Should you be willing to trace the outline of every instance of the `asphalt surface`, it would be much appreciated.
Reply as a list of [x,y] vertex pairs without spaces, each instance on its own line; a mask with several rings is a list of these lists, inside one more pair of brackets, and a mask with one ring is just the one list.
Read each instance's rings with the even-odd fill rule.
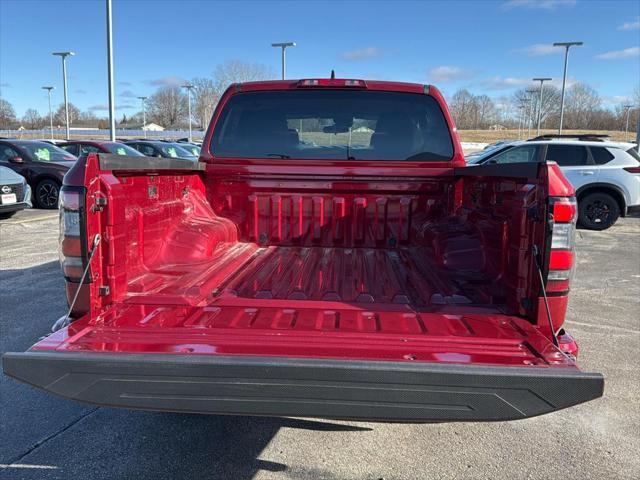
[[[538,479],[640,478],[640,394],[640,217],[622,219],[607,232],[577,231],[578,265],[566,327],[581,344],[580,363],[584,370],[602,372],[607,376],[604,398],[538,418],[501,423],[399,425],[311,420],[187,415],[119,410],[83,405],[53,396],[0,375],[0,478],[21,479],[180,479],[444,479],[451,478],[490,479],[497,478]],[[53,321],[65,313],[64,289],[57,259],[57,213],[34,210],[22,212],[9,220],[0,221],[0,351],[23,351],[48,332]]]

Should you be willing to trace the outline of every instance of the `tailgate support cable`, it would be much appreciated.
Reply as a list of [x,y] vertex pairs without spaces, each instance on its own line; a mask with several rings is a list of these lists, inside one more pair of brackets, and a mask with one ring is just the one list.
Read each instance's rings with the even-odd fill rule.
[[539,277],[542,294],[543,296],[546,314],[548,321],[553,343],[557,347],[559,347],[559,343],[554,329],[547,295],[544,280],[544,278],[540,262],[540,250],[537,245],[533,244],[533,254],[536,267]]
[[101,240],[101,235],[97,234],[94,238],[94,240],[89,253],[88,259],[81,278],[72,301],[70,304],[69,309],[67,315],[58,320],[52,327],[52,331],[56,331],[67,326],[71,323],[71,313],[74,307],[87,274],[93,257]]

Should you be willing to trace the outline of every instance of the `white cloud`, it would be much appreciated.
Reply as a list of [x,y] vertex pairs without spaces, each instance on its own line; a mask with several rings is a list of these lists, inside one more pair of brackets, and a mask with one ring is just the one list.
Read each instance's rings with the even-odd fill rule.
[[471,71],[454,66],[439,66],[430,69],[427,73],[430,82],[443,84],[470,78],[473,75]]
[[381,51],[376,47],[367,47],[363,48],[345,52],[341,55],[344,60],[353,61],[363,60],[380,57]]
[[495,76],[487,79],[482,82],[484,87],[489,90],[506,90],[525,87],[533,84],[532,80],[528,78],[506,77]]
[[[562,88],[562,76],[559,76],[544,84],[546,85],[550,85],[560,89]],[[567,89],[578,83],[579,83],[575,78],[569,77],[568,77],[566,81],[566,87]],[[536,85],[540,83],[535,81]]]
[[[98,104],[89,107],[88,110],[95,112],[106,111],[108,111],[109,107],[107,104]],[[137,108],[133,105],[129,104],[121,104],[123,105],[118,104],[117,106],[116,104],[116,110],[132,109]]]
[[164,87],[168,86],[171,87],[180,86],[188,82],[184,78],[176,76],[169,76],[160,78],[146,81],[145,83],[152,86],[157,86]]
[[136,98],[140,95],[138,95],[130,90],[125,90],[120,93],[119,94],[120,97],[127,98]]
[[618,27],[617,30],[622,31],[629,31],[636,30],[640,29],[640,17],[636,17],[636,20],[631,22],[626,22]]
[[559,7],[572,7],[576,4],[576,0],[509,0],[502,4],[504,9],[520,8],[535,9],[554,10]]
[[634,58],[640,56],[640,47],[632,47],[621,50],[611,51],[596,55],[595,58],[601,60],[610,60],[623,59]]
[[619,95],[614,95],[610,96],[608,95],[604,95],[601,97],[604,104],[608,105],[633,104],[633,99],[631,96]]
[[513,52],[518,53],[523,53],[529,56],[542,56],[562,53],[563,50],[561,48],[555,47],[551,44],[534,44],[529,46],[514,50]]

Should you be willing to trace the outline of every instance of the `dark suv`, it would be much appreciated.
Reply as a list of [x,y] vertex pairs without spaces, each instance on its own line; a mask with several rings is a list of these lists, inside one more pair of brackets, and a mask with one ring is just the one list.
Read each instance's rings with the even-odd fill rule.
[[78,158],[73,155],[47,142],[28,140],[0,139],[0,165],[10,168],[19,174],[25,177],[33,192],[34,202],[39,208],[54,209],[58,208],[58,197],[63,177]]
[[198,157],[191,151],[186,149],[185,146],[178,143],[159,140],[132,140],[124,142],[144,155],[150,157],[177,158],[183,158],[197,161]]
[[104,153],[131,156],[144,156],[140,153],[131,147],[120,142],[93,140],[74,140],[58,144],[59,147],[78,157],[91,153]]

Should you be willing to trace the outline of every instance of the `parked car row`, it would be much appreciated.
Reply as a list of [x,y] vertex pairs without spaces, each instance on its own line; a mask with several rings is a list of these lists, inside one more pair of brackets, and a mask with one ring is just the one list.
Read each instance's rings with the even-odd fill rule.
[[47,142],[28,140],[15,140],[1,139],[0,144],[0,166],[7,167],[24,177],[33,191],[33,201],[38,208],[53,209],[57,208],[59,192],[64,175],[77,159],[77,157],[58,147]]
[[[482,151],[466,156],[468,165],[520,163],[535,161],[554,161],[558,163],[567,179],[574,185],[578,202],[578,222],[582,227],[595,230],[604,230],[614,224],[619,217],[640,209],[640,158],[635,144],[609,141],[598,135],[564,136],[547,135],[524,141],[501,141],[488,146]],[[56,209],[63,176],[77,158],[90,153],[106,153],[133,157],[143,156],[197,160],[200,153],[200,145],[190,142],[185,138],[177,140],[155,140],[141,139],[112,141],[90,140],[57,141],[55,145],[47,141],[6,139],[2,138],[0,142],[0,167],[4,167],[0,184],[0,214],[9,214],[30,205],[30,197],[38,208]],[[24,177],[25,188],[17,188],[22,181],[18,177],[10,178],[7,168]]]
[[[181,158],[197,161],[200,149],[197,144],[185,141],[159,140],[126,140],[122,141],[88,140],[59,141],[43,140],[27,140],[0,138],[0,167],[4,167],[0,179],[0,215],[5,217],[31,205],[31,198],[37,208],[50,209],[57,209],[59,193],[64,175],[79,157],[92,153],[106,153],[133,157],[142,156]],[[27,187],[18,189],[17,185],[22,183],[21,177]],[[14,171],[14,177],[7,172]]]

